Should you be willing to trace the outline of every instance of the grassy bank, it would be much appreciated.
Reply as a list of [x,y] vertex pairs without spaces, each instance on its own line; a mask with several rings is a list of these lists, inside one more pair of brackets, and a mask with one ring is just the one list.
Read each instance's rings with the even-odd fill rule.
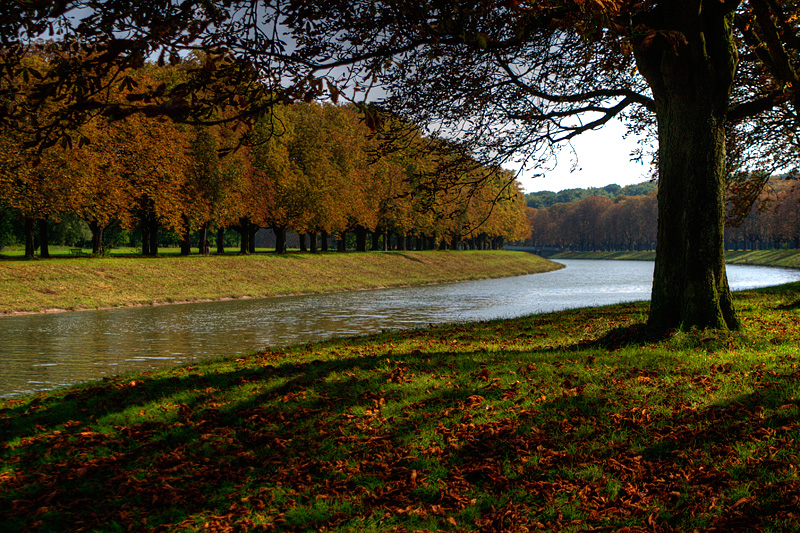
[[[726,262],[734,264],[746,264],[795,268],[800,268],[800,250],[791,250],[734,251],[725,251]],[[641,252],[562,252],[549,256],[550,259],[603,259],[626,260],[655,260],[655,252],[651,251]]]
[[744,334],[701,332],[647,338],[642,331],[646,302],[310,344],[229,360],[122,378],[0,403],[0,529],[11,531],[120,530],[193,531],[585,531],[800,531],[798,456],[800,452],[800,327],[796,317],[800,283],[738,294],[734,297],[746,329]]
[[532,255],[520,252],[376,252],[372,253],[287,254],[283,255],[167,256],[155,258],[112,257],[108,258],[61,258],[31,261],[11,259],[0,261],[0,280],[4,289],[0,292],[0,313],[35,312],[51,309],[81,309],[248,297],[265,297],[290,294],[308,294],[490,278],[544,272],[561,266]]

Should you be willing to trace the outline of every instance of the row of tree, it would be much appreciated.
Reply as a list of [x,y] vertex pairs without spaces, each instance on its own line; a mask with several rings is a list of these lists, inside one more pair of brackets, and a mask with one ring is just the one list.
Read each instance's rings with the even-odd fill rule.
[[[26,257],[34,256],[36,228],[42,255],[47,255],[48,222],[70,212],[86,222],[91,231],[93,253],[104,253],[104,231],[114,225],[140,231],[143,255],[157,254],[159,230],[176,231],[182,238],[182,251],[188,254],[193,244],[203,253],[209,253],[209,231],[233,228],[241,234],[241,252],[254,252],[254,234],[261,228],[270,227],[276,235],[276,251],[285,252],[286,232],[291,229],[309,237],[310,250],[327,249],[328,236],[355,232],[357,250],[367,250],[369,233],[373,233],[372,247],[388,247],[392,233],[396,247],[412,242],[424,247],[460,247],[467,239],[488,247],[509,239],[524,239],[530,233],[523,196],[512,174],[501,169],[483,167],[409,125],[394,123],[368,128],[354,107],[312,103],[271,106],[270,112],[248,122],[219,115],[201,125],[177,124],[168,118],[137,113],[124,117],[98,115],[86,120],[57,143],[43,148],[23,127],[0,136],[0,206],[19,214],[25,229]],[[181,84],[181,66],[148,67],[115,75],[119,82],[109,86],[121,103],[147,97],[154,87]],[[47,70],[47,60],[33,55],[29,60],[38,71]],[[29,132],[38,131],[37,116],[31,116]]]
[[800,189],[796,180],[785,176],[770,178],[763,190],[749,210],[742,213],[730,211],[729,224],[725,231],[727,247],[734,250],[780,248],[800,248]]
[[[529,216],[533,229],[532,235],[524,243],[539,248],[591,251],[604,250],[654,250],[656,246],[658,206],[656,189],[644,195],[610,197],[597,195],[587,196],[575,201],[554,203],[547,207],[529,208]],[[728,215],[725,231],[725,248],[731,250],[778,248],[800,248],[800,188],[795,180],[784,176],[771,178],[752,204],[741,211],[742,206],[736,202],[729,202]],[[588,194],[598,189],[584,189]]]
[[533,228],[533,233],[525,244],[541,248],[556,248],[562,250],[583,250],[587,251],[608,250],[654,250],[657,232],[657,207],[656,190],[645,195],[635,196],[619,196],[613,199],[603,196],[590,196],[577,201],[565,203],[555,203],[549,207],[529,208],[529,215]]
[[527,193],[525,197],[528,207],[536,208],[549,207],[558,203],[566,203],[575,202],[586,198],[598,196],[608,198],[613,200],[621,196],[640,196],[645,195],[657,189],[657,185],[655,181],[645,181],[645,182],[623,186],[616,184],[610,184],[603,187],[599,187],[564,189],[558,192],[548,191],[542,191]]

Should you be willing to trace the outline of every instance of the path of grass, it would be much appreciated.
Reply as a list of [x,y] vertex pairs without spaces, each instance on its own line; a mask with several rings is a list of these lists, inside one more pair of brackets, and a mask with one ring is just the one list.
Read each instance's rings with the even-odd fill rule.
[[734,295],[747,331],[743,334],[700,332],[649,338],[643,334],[646,302],[309,344],[230,360],[122,378],[0,403],[0,529],[9,531],[124,530],[199,531],[800,531],[800,368],[799,283]]
[[558,264],[521,252],[465,252],[391,252],[266,255],[242,256],[238,255],[141,258],[64,258],[30,261],[9,259],[0,261],[0,314],[14,312],[36,312],[51,309],[80,309],[247,297],[264,297],[291,294],[308,294],[501,277],[535,273],[561,268]]

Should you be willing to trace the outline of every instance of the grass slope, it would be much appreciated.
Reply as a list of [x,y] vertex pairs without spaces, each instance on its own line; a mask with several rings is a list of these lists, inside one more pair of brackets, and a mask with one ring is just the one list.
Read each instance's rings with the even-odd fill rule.
[[473,324],[463,324],[304,345],[228,360],[137,375],[0,403],[0,529],[11,531],[62,531],[66,530],[243,531],[800,531],[798,456],[800,452],[800,325],[796,319],[800,283],[734,295],[746,333],[698,332],[647,338],[643,331],[646,302]]
[[[791,250],[734,251],[729,250],[725,252],[726,262],[734,264],[744,264],[761,265],[792,268],[800,268],[800,250],[793,249]],[[551,255],[549,259],[603,259],[626,260],[655,260],[655,251],[629,252],[563,252]]]
[[237,255],[142,258],[122,257],[100,258],[59,258],[47,260],[27,261],[7,259],[0,262],[0,313],[35,312],[51,309],[80,309],[247,297],[265,297],[290,294],[307,294],[456,281],[530,274],[556,269],[562,266],[523,252],[465,252],[392,252],[266,255],[241,256]]

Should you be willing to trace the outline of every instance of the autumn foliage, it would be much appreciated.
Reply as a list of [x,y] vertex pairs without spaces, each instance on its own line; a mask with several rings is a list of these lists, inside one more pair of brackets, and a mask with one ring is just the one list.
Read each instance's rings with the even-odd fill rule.
[[[207,254],[211,231],[230,227],[242,233],[242,253],[253,252],[255,231],[270,227],[278,238],[277,251],[284,252],[286,231],[310,235],[314,252],[320,235],[323,249],[329,236],[356,232],[358,250],[367,250],[367,234],[373,235],[371,247],[457,248],[469,240],[472,247],[495,247],[506,240],[526,238],[530,231],[524,212],[524,200],[513,174],[501,169],[483,167],[472,161],[440,183],[437,176],[459,158],[435,139],[426,137],[410,125],[386,124],[376,132],[367,127],[358,109],[328,104],[300,103],[274,106],[261,117],[247,122],[225,114],[224,110],[204,124],[178,124],[161,115],[151,117],[142,112],[119,116],[94,115],[55,144],[43,148],[28,131],[5,129],[2,137],[3,155],[0,164],[0,205],[31,222],[28,236],[32,243],[33,222],[75,213],[92,229],[94,254],[103,254],[103,231],[115,223],[128,230],[141,229],[143,255],[156,255],[159,231],[169,230],[183,236],[186,252],[191,244]],[[144,100],[155,85],[180,83],[183,75],[180,67],[149,67],[117,74],[110,97],[124,103]],[[386,141],[399,130],[404,130],[403,143]],[[37,58],[38,69],[47,69],[47,62]],[[199,231],[199,242],[188,241]]]

